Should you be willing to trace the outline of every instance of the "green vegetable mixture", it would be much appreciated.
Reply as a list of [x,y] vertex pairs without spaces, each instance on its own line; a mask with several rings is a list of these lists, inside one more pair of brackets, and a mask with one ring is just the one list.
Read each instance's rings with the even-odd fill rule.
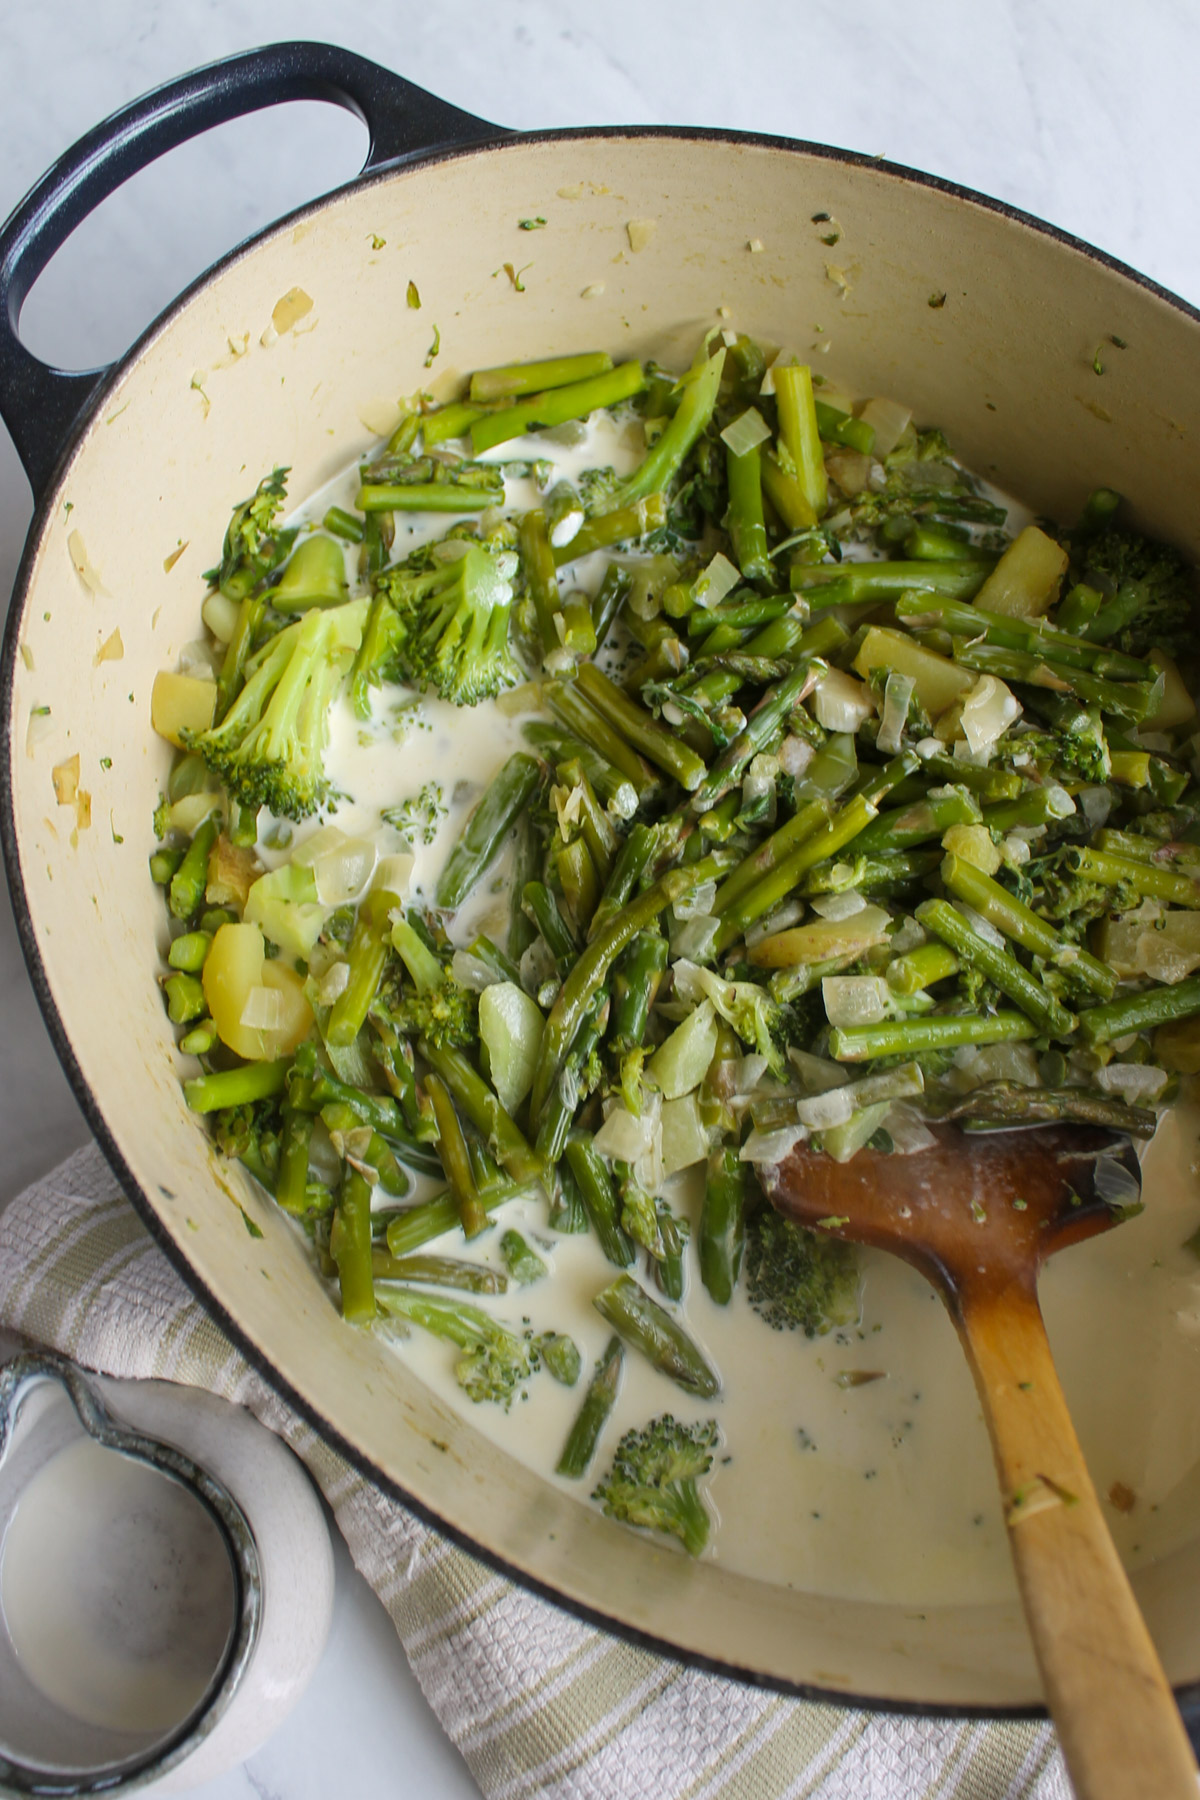
[[[1043,520],[1017,531],[935,431],[889,399],[854,400],[795,361],[728,331],[712,334],[683,375],[596,352],[477,372],[458,401],[414,400],[391,439],[363,463],[355,508],[331,507],[320,526],[282,527],[288,470],[276,468],[234,512],[203,606],[212,665],[157,677],[153,723],[177,747],[150,864],[172,919],[163,997],[188,1059],[187,1102],[305,1231],[353,1326],[391,1315],[457,1346],[459,1383],[470,1401],[507,1406],[533,1378],[580,1384],[581,1355],[568,1334],[513,1328],[488,1303],[548,1275],[538,1244],[502,1223],[506,1201],[544,1194],[546,1234],[592,1232],[614,1271],[594,1303],[615,1335],[588,1379],[558,1472],[579,1479],[593,1465],[629,1352],[704,1399],[721,1383],[685,1323],[690,1281],[727,1306],[740,1282],[765,1328],[823,1332],[857,1319],[856,1253],[834,1233],[804,1233],[766,1209],[754,1173],[806,1139],[831,1157],[919,1151],[937,1119],[965,1127],[1075,1119],[1149,1137],[1181,1074],[1200,1070],[1200,828],[1190,568],[1127,526],[1118,494],[1100,488],[1068,526]],[[364,725],[404,697],[395,684],[469,707],[522,687],[526,748],[511,755],[475,807],[431,892],[408,891],[410,861],[339,834],[327,753],[333,709],[349,707]],[[664,1415],[624,1435],[594,1496],[611,1516],[674,1535],[695,1555],[709,1533],[702,1486],[720,1431]],[[553,454],[605,408],[645,447],[630,474],[603,467],[561,480]],[[457,911],[501,871],[508,881],[508,932],[453,941]],[[436,784],[405,800],[402,750],[388,828],[428,844],[445,809]],[[449,529],[393,561],[397,516],[435,514]],[[452,1252],[495,1230],[505,1272]],[[670,1177],[699,1165],[704,1200],[688,1214]],[[505,476],[532,481],[538,505],[506,510]],[[325,818],[281,860],[293,823]],[[518,439],[522,462],[497,460],[496,448]]]

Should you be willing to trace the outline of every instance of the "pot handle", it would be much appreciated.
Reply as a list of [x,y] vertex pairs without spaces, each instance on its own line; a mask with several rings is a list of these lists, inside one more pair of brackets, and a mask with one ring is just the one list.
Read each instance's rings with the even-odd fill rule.
[[30,289],[59,247],[90,212],[135,173],[167,152],[220,123],[278,104],[298,100],[324,100],[343,106],[367,123],[371,138],[363,174],[430,149],[499,136],[502,130],[453,106],[374,63],[347,50],[323,43],[296,41],[245,51],[169,81],[109,116],[73,145],[31,189],[0,229],[0,413],[11,434],[37,500],[43,495],[79,416],[108,373],[106,368],[70,373],[43,364],[23,346],[17,333],[21,310]]

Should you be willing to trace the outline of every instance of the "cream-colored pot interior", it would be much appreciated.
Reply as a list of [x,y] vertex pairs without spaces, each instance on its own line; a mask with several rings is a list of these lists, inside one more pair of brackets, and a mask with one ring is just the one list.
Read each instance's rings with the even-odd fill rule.
[[[301,497],[368,445],[401,395],[496,360],[594,348],[680,363],[706,327],[726,322],[810,356],[860,394],[891,393],[945,428],[966,462],[1050,514],[1069,518],[1099,478],[1127,492],[1144,522],[1198,555],[1200,328],[1183,309],[1090,254],[1001,211],[871,165],[751,142],[675,135],[595,135],[519,140],[375,177],[314,208],[235,257],[162,323],[106,392],[39,517],[22,587],[8,726],[16,857],[51,1016],[126,1174],[174,1255],[260,1363],[367,1469],[505,1566],[618,1627],[768,1680],[937,1708],[1032,1705],[1040,1693],[1023,1621],[1012,1606],[926,1610],[842,1602],[767,1586],[658,1549],[536,1478],[438,1403],[390,1352],[342,1324],[291,1229],[239,1170],[218,1168],[200,1123],[185,1110],[150,946],[166,937],[161,898],[147,876],[152,814],[169,757],[148,723],[151,680],[196,633],[202,581],[232,507],[274,463],[291,464],[291,493]],[[1200,1677],[1200,1540],[1142,1575],[1137,1589],[1172,1680]],[[57,803],[51,770],[75,756],[90,805]],[[831,214],[842,237],[829,249],[814,214]],[[535,236],[516,229],[531,214],[549,221]],[[263,1234],[249,1235],[234,1193]],[[436,325],[441,354],[425,368]],[[1175,1175],[1152,1161],[1154,1182]]]

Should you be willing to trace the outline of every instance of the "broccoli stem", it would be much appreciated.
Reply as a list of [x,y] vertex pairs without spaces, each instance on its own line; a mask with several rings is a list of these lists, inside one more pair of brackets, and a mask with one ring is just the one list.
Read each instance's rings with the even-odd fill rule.
[[774,368],[774,381],[780,438],[794,469],[797,481],[815,521],[825,512],[828,498],[827,484],[810,368],[806,365],[788,364]]
[[578,1479],[585,1474],[593,1458],[602,1432],[615,1404],[623,1373],[624,1354],[619,1337],[613,1336],[597,1364],[591,1380],[556,1467],[557,1473],[565,1477]]
[[610,1025],[610,1045],[620,1056],[643,1044],[649,1015],[666,971],[669,953],[667,940],[657,931],[644,931],[635,937],[615,966],[612,983],[613,998]]
[[713,1300],[720,1305],[728,1305],[738,1279],[745,1245],[745,1173],[736,1143],[727,1143],[709,1155],[698,1233],[698,1252],[702,1282]]
[[1129,858],[1084,847],[1073,851],[1069,858],[1078,871],[1091,881],[1110,886],[1128,886],[1142,897],[1167,901],[1189,909],[1200,909],[1200,883],[1184,874]]
[[535,1152],[492,1090],[459,1050],[435,1048],[422,1039],[419,1049],[426,1062],[445,1084],[456,1104],[484,1138],[491,1152],[514,1179],[521,1182],[545,1182],[547,1173],[541,1158]]
[[774,574],[768,550],[763,504],[761,447],[756,447],[740,455],[726,448],[726,461],[728,492],[728,511],[725,523],[731,539],[735,559],[743,577],[750,581],[769,581]]
[[939,942],[926,944],[889,963],[886,972],[886,979],[893,992],[905,997],[923,992],[930,986],[956,973],[960,967],[958,958],[948,946]]
[[1110,999],[1116,986],[1116,975],[1106,964],[1064,939],[1060,933],[986,873],[956,855],[948,854],[940,865],[944,886],[1012,940],[1056,967],[1072,988]]
[[400,897],[386,890],[375,890],[366,897],[360,906],[348,953],[349,974],[347,984],[331,1010],[324,1035],[328,1043],[337,1047],[347,1047],[355,1041],[378,989],[391,945],[390,913],[401,906]]
[[716,404],[726,352],[722,348],[687,381],[674,414],[639,467],[619,490],[620,505],[627,506],[666,489],[712,417]]
[[441,483],[365,483],[359,488],[354,504],[365,514],[401,512],[446,513],[478,513],[504,503],[503,485],[474,486],[448,481]]
[[1026,1014],[1005,1012],[981,1017],[969,1015],[945,1015],[865,1026],[835,1027],[830,1032],[830,1056],[838,1061],[858,1061],[893,1055],[918,1056],[928,1050],[955,1048],[965,1044],[988,1044],[1021,1040],[1038,1036],[1039,1026]]
[[860,793],[852,799],[826,823],[819,826],[734,901],[721,903],[719,892],[715,903],[721,923],[715,943],[718,952],[726,948],[744,933],[747,926],[775,909],[792,891],[807,872],[845,848],[877,814],[877,807]]
[[623,1340],[687,1392],[704,1397],[714,1397],[720,1390],[720,1378],[682,1326],[628,1274],[622,1274],[594,1298],[593,1304]]
[[209,1073],[184,1081],[185,1100],[191,1110],[198,1113],[208,1113],[251,1104],[282,1092],[291,1066],[290,1058],[267,1062],[253,1062],[234,1069]]
[[1200,1013],[1200,977],[1191,977],[1172,986],[1160,986],[1083,1011],[1079,1014],[1079,1037],[1089,1047]]
[[434,1285],[482,1295],[497,1295],[507,1291],[507,1281],[504,1275],[475,1263],[446,1256],[411,1254],[397,1256],[386,1250],[375,1248],[371,1256],[374,1281],[395,1281],[423,1285]]
[[539,1119],[548,1095],[594,995],[605,980],[614,960],[639,931],[646,929],[669,906],[688,895],[718,872],[720,865],[713,855],[687,867],[670,871],[630,903],[597,932],[567,975],[548,1019],[542,1041],[530,1099],[531,1118]]
[[1003,993],[1024,1011],[1048,1035],[1061,1038],[1069,1036],[1075,1027],[1076,1019],[1009,951],[991,943],[974,930],[954,907],[944,900],[930,900],[917,907],[915,917],[924,928],[937,936],[953,950],[961,963],[982,973]]
[[690,791],[698,788],[705,776],[705,763],[688,745],[627,696],[594,664],[583,664],[578,671],[575,683],[589,704],[636,750],[641,752]]
[[715,806],[731,788],[739,784],[753,759],[781,734],[785,721],[824,668],[824,664],[804,656],[783,680],[768,690],[748,719],[745,728],[721,754],[698,785],[689,784],[695,788],[690,803],[693,812],[703,813]]
[[469,393],[471,403],[489,403],[566,387],[604,374],[614,368],[612,358],[607,352],[590,352],[503,365],[473,372],[470,380]]
[[850,564],[793,564],[790,577],[792,589],[803,593],[813,609],[839,605],[877,604],[884,601],[896,601],[911,590],[965,600],[978,591],[987,575],[987,567],[973,558],[958,562],[872,561]]
[[457,1204],[465,1237],[469,1240],[488,1228],[489,1221],[487,1211],[479,1197],[462,1129],[448,1090],[436,1074],[428,1074],[425,1083],[438,1127],[438,1151],[448,1184]]
[[456,909],[490,868],[518,817],[524,812],[541,782],[541,768],[535,759],[519,751],[506,761],[471,814],[459,840],[452,849],[436,885],[435,902],[439,908]]
[[201,982],[197,977],[191,974],[176,972],[164,979],[162,984],[167,1003],[168,1016],[173,1024],[186,1024],[203,1017],[207,1011],[207,1002]]
[[531,395],[502,410],[476,420],[469,428],[473,451],[477,455],[504,442],[538,428],[550,428],[575,419],[585,418],[595,411],[616,405],[640,392],[646,383],[640,362],[631,361],[597,374]]
[[569,1137],[565,1149],[567,1163],[576,1183],[590,1223],[608,1260],[620,1268],[627,1268],[635,1259],[635,1246],[621,1225],[621,1205],[606,1164],[595,1148],[590,1135],[578,1133]]
[[330,1250],[337,1268],[341,1293],[343,1317],[351,1324],[365,1324],[378,1315],[373,1283],[371,1225],[371,1186],[356,1169],[349,1168],[344,1176],[340,1200],[334,1215],[330,1241]]

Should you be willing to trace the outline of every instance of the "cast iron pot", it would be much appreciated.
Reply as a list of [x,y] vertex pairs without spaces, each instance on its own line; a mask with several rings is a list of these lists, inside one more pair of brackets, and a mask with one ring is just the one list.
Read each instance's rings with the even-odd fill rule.
[[[1200,328],[1191,308],[1086,246],[982,197],[880,162],[796,142],[702,131],[617,129],[507,135],[342,50],[296,43],[241,55],[165,86],[93,130],[37,185],[0,234],[0,403],[38,501],[9,616],[3,654],[3,844],[24,950],[59,1056],[114,1170],[155,1236],[231,1336],[326,1437],[388,1489],[496,1566],[605,1625],[701,1663],[792,1690],[942,1712],[1035,1710],[1040,1689],[1018,1605],[906,1608],[776,1589],[660,1550],[517,1465],[433,1397],[391,1352],[342,1324],[291,1228],[238,1169],[219,1163],[184,1101],[150,947],[166,935],[160,894],[147,877],[152,815],[169,756],[148,725],[151,680],[196,633],[201,579],[234,504],[276,462],[290,463],[295,496],[312,490],[364,449],[400,396],[484,363],[599,347],[676,364],[691,357],[701,330],[728,317],[757,336],[804,350],[832,341],[831,366],[857,393],[891,393],[944,426],[966,462],[1053,516],[1070,518],[1098,477],[1131,496],[1141,520],[1200,559],[1200,436],[1185,429],[1200,411]],[[370,125],[371,149],[361,177],[237,249],[188,290],[113,368],[72,376],[42,367],[17,341],[19,304],[54,250],[95,204],[138,167],[212,124],[281,101],[318,97],[352,108]],[[1200,1678],[1200,1536],[1134,1582],[1170,1678],[1186,1687]],[[522,293],[502,270],[530,253],[516,220],[545,216]],[[81,797],[54,787],[52,772],[76,756]],[[1097,379],[1092,354],[1110,336],[1126,341]],[[813,215],[832,214],[843,235],[831,253]],[[1174,1178],[1161,1155],[1147,1167],[1150,1186]],[[628,221],[655,221],[635,254]],[[405,305],[409,280],[420,288],[420,312]],[[441,354],[425,367],[436,322]]]

